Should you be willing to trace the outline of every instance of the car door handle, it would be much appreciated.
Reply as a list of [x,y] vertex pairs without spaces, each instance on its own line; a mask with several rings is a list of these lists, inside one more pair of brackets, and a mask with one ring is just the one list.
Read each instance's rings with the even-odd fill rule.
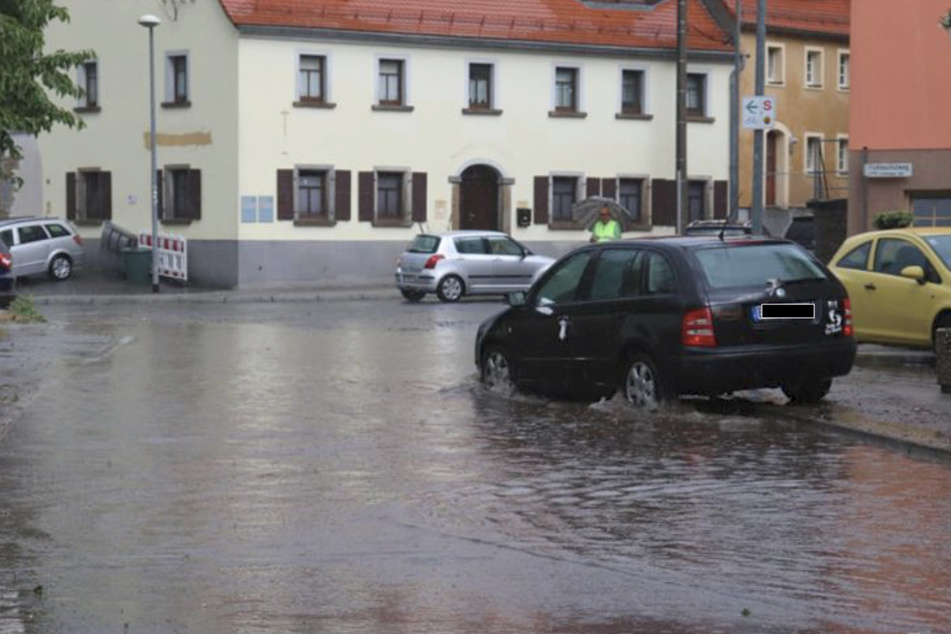
[[867,283],[869,284],[865,284],[864,288],[867,290],[873,291],[877,289],[877,287],[872,283]]

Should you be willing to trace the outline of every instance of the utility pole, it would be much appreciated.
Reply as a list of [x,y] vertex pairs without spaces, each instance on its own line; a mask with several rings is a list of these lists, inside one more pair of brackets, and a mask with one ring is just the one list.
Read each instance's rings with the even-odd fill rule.
[[[752,198],[752,230],[755,235],[762,235],[763,207],[764,144],[764,129],[754,129],[754,156]],[[766,31],[765,24],[766,0],[758,0],[756,39],[755,91],[756,96],[760,97],[764,96],[765,88],[765,37]]]
[[743,64],[741,44],[742,0],[736,0],[736,15],[734,35],[734,66],[731,76],[730,129],[730,197],[729,218],[734,221],[738,218],[739,200],[739,146],[740,126],[739,117],[741,94],[741,75],[743,68]]
[[677,232],[682,233],[684,225],[683,203],[687,198],[687,131],[686,108],[687,66],[687,0],[678,0],[677,21],[677,91],[676,114],[676,162],[677,202]]

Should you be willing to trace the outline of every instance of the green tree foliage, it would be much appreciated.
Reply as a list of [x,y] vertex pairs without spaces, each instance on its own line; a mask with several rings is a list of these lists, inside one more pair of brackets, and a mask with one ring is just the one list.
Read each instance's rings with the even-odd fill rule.
[[0,0],[0,157],[21,158],[20,149],[11,136],[14,132],[36,135],[48,131],[56,124],[82,128],[82,122],[72,111],[58,106],[50,96],[78,98],[83,92],[74,82],[69,71],[95,55],[92,51],[68,52],[61,50],[50,52],[44,50],[44,30],[51,21],[69,22],[69,14],[65,8],[54,5],[54,0]]

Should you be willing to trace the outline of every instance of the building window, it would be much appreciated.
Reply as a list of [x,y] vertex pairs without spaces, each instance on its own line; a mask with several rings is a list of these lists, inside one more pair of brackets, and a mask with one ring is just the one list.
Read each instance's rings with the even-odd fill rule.
[[493,82],[493,65],[484,63],[473,63],[469,65],[469,88],[468,105],[470,109],[488,110],[493,108],[493,96],[492,92]]
[[707,77],[705,74],[693,73],[688,73],[687,78],[686,105],[687,116],[702,117],[706,116],[706,85]]
[[781,46],[767,46],[767,81],[772,84],[782,84],[784,80],[783,49]]
[[572,68],[558,67],[555,71],[555,112],[578,112],[578,68]]
[[309,55],[301,55],[299,59],[299,101],[321,103],[325,102],[326,72],[326,60],[325,56]]
[[572,221],[572,206],[577,201],[578,182],[576,178],[572,177],[556,177],[552,177],[552,219],[558,221]]
[[200,170],[191,169],[187,167],[167,167],[165,171],[164,202],[162,210],[162,220],[196,220],[200,218],[201,206],[201,185]]
[[396,172],[377,172],[377,218],[399,219],[403,218],[403,188],[404,174]]
[[405,64],[403,60],[381,59],[379,63],[379,104],[385,106],[400,106],[404,105],[405,92],[404,88],[405,76]]
[[837,154],[836,169],[839,174],[847,174],[849,171],[848,155],[849,149],[849,142],[848,137],[840,137],[837,141]]
[[622,70],[622,88],[621,111],[624,114],[644,114],[644,109],[643,97],[644,89],[644,71],[638,70]]
[[822,51],[816,50],[806,50],[806,87],[822,87]]
[[805,170],[807,174],[814,174],[821,171],[823,162],[822,153],[822,140],[820,136],[807,136],[805,147],[806,154],[805,161]]
[[188,57],[187,53],[169,53],[166,58],[166,99],[162,106],[167,107],[181,107],[190,105],[189,96]]
[[104,206],[104,200],[106,193],[103,186],[105,181],[102,172],[94,171],[88,172],[80,172],[82,193],[80,200],[80,217],[84,219],[101,219]]
[[641,194],[643,181],[638,179],[621,178],[618,184],[618,201],[621,206],[628,210],[631,218],[636,221],[640,221],[642,217],[641,210]]
[[83,109],[96,110],[100,107],[99,98],[98,61],[89,61],[79,65],[79,86],[83,89],[83,94],[79,102],[79,107]]
[[296,216],[304,216],[327,215],[328,211],[328,180],[326,171],[302,169],[298,171]]
[[840,52],[838,62],[838,88],[841,90],[848,90],[850,86],[850,70],[849,66],[850,62],[850,52]]
[[925,195],[912,194],[912,209],[914,216],[914,226],[937,227],[944,227],[951,228],[951,191],[929,193]]
[[687,199],[688,207],[688,221],[690,222],[706,218],[706,181],[688,181],[688,187]]

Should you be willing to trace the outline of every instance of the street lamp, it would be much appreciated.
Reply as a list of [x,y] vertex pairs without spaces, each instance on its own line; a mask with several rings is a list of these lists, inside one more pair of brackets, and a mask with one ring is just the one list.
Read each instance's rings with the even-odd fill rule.
[[152,289],[153,293],[159,292],[159,283],[157,249],[158,205],[157,174],[155,86],[154,69],[154,28],[162,23],[159,18],[151,14],[141,15],[137,23],[149,30],[149,71],[150,93],[150,137],[151,163],[151,231],[152,263],[151,269],[152,277]]

